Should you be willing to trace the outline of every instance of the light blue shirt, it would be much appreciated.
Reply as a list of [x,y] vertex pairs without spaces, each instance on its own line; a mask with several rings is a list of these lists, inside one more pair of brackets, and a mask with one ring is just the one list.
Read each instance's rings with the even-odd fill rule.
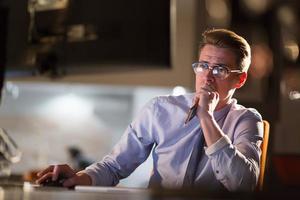
[[[146,160],[153,148],[152,154],[153,160],[153,172],[150,178],[149,186],[160,186],[170,188],[181,188],[189,160],[194,147],[200,136],[199,131],[200,126],[199,119],[195,116],[186,126],[184,123],[190,106],[191,107],[194,94],[188,94],[179,96],[162,96],[152,99],[142,110],[133,122],[128,127],[118,143],[116,144],[111,153],[102,160],[86,168],[85,171],[92,179],[93,185],[106,186],[112,186],[118,184],[119,180],[128,176],[142,163]],[[205,147],[196,173],[195,184],[198,188],[209,190],[222,190],[225,188],[230,191],[243,190],[253,190],[256,185],[259,173],[260,147],[263,135],[263,125],[261,115],[254,109],[247,108],[240,106],[234,98],[229,105],[220,110],[214,112],[214,117],[216,121],[225,135],[215,143],[209,147]]]

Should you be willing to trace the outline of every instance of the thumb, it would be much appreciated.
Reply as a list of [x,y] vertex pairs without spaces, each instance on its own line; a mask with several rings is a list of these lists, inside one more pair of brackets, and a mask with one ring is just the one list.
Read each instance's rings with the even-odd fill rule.
[[193,105],[198,104],[199,100],[199,97],[194,97],[193,101]]

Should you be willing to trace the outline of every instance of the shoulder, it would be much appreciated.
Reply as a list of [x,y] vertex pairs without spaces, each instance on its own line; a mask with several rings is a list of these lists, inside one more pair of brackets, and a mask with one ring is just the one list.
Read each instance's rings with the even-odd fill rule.
[[157,96],[153,98],[146,103],[141,110],[142,113],[149,112],[153,113],[153,112],[165,110],[171,111],[172,110],[175,108],[183,108],[185,109],[189,107],[192,101],[194,95],[192,94],[185,94],[183,95],[177,95],[179,96],[171,95],[165,95]]
[[186,113],[190,106],[191,106],[194,94],[185,94],[183,95],[174,96],[176,95],[170,95],[158,96],[150,100],[146,106],[145,105],[146,110],[150,111],[154,114],[158,116],[162,116],[165,117],[169,114],[174,115],[175,112],[178,116],[181,113]]
[[194,94],[190,93],[182,95],[180,95],[174,96],[176,95],[168,95],[158,96],[152,99],[152,103],[154,104],[161,105],[171,104],[176,105],[187,105],[191,104]]
[[242,105],[238,104],[236,100],[235,100],[226,118],[226,121],[223,126],[226,131],[231,139],[234,141],[240,136],[243,135],[249,137],[254,137],[258,136],[258,138],[261,138],[263,134],[263,130],[262,117],[261,115],[256,109],[252,108],[248,108]]
[[254,108],[248,108],[242,105],[238,104],[235,98],[232,106],[230,110],[230,114],[241,119],[255,119],[259,121],[262,121],[262,117],[260,113]]

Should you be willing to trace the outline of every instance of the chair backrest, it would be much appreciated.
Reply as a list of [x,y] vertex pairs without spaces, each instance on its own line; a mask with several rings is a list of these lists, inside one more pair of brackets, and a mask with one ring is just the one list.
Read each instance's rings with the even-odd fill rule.
[[269,121],[263,120],[264,133],[263,140],[261,146],[261,153],[260,168],[260,172],[258,180],[257,187],[256,189],[260,191],[263,189],[264,178],[266,165],[267,156],[267,152],[269,139],[269,132],[270,126],[268,122]]

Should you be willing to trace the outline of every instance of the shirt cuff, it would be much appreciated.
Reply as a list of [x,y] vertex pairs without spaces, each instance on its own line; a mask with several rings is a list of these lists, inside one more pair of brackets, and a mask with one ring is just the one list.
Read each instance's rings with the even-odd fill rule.
[[227,145],[232,143],[228,136],[227,135],[223,135],[222,137],[213,144],[210,146],[205,148],[205,152],[207,156],[210,156],[221,149]]
[[96,182],[94,174],[92,171],[86,169],[81,171],[81,172],[86,173],[89,177],[90,175],[90,177],[92,181],[92,186],[95,186],[96,184]]

